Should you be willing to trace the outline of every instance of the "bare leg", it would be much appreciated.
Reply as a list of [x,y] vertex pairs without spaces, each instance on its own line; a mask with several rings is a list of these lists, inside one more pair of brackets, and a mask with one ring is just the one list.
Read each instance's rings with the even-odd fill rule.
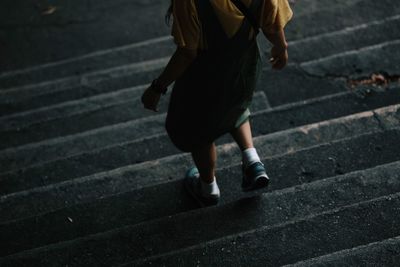
[[238,128],[232,131],[231,133],[236,142],[240,148],[242,152],[243,175],[242,186],[243,190],[246,191],[258,189],[266,187],[268,185],[269,179],[265,171],[264,165],[262,163],[254,147],[251,130],[250,122],[248,120]]
[[231,134],[241,150],[242,151],[249,148],[253,148],[254,147],[252,137],[251,127],[249,121],[244,122],[239,128],[237,128],[231,132]]
[[215,143],[212,143],[202,148],[192,152],[192,156],[196,166],[198,168],[200,175],[200,177],[204,182],[209,183],[213,182],[215,174],[216,162],[217,155],[216,154],[216,148]]
[[[207,145],[202,148],[192,152],[192,156],[196,166],[198,169],[202,180],[207,183],[211,183],[214,179],[216,166],[216,159],[217,159],[215,142],[211,144]],[[254,147],[252,137],[250,122],[247,121],[237,128],[231,132],[231,134],[236,142],[239,146],[242,151],[246,149]]]

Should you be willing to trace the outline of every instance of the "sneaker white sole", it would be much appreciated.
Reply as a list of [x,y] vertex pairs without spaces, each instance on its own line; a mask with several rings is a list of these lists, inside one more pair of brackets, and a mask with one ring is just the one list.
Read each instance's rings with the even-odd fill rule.
[[262,189],[268,187],[269,183],[269,178],[267,175],[261,174],[255,178],[255,182],[246,187],[244,187],[241,189],[245,192],[257,190]]
[[219,200],[219,197],[214,198],[210,198],[200,197],[194,192],[189,182],[185,181],[184,182],[185,188],[188,193],[194,198],[199,205],[199,206],[204,207],[210,206],[218,204]]

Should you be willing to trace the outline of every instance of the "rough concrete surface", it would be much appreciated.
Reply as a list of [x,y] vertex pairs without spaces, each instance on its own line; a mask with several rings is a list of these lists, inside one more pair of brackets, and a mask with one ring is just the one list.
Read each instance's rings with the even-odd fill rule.
[[400,266],[399,249],[400,223],[400,164],[400,7],[396,0],[289,0],[295,16],[285,29],[289,48],[289,63],[283,71],[272,70],[268,62],[271,45],[260,35],[258,39],[263,61],[263,68],[252,106],[251,124],[254,144],[270,178],[268,187],[250,192],[242,192],[242,176],[241,151],[228,134],[216,140],[218,160],[215,174],[222,195],[217,206],[201,208],[183,187],[184,172],[194,164],[191,155],[180,151],[170,142],[164,128],[170,90],[160,103],[160,114],[144,110],[140,99],[143,91],[165,66],[175,48],[164,15],[170,1],[166,0],[68,0],[5,0],[0,2],[0,266],[64,266],[283,266]]

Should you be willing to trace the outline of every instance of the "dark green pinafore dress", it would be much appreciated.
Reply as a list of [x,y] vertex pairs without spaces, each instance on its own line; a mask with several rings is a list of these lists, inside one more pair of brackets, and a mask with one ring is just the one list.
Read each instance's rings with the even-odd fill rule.
[[[261,60],[258,46],[255,36],[251,41],[249,38],[252,27],[248,19],[244,19],[240,29],[232,38],[228,38],[210,4],[209,0],[197,0],[197,9],[207,44],[207,49],[198,51],[198,56],[180,78],[176,80],[171,95],[166,121],[166,130],[171,140],[176,147],[185,152],[190,152],[211,143],[223,134],[228,133],[248,120],[250,113],[249,108],[261,68]],[[260,0],[253,0],[249,10],[254,14],[259,10]]]

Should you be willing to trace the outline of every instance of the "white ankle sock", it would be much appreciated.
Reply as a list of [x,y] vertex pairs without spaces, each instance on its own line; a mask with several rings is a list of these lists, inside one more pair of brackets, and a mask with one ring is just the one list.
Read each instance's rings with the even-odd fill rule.
[[215,176],[214,179],[212,183],[207,183],[200,179],[201,186],[202,190],[202,192],[205,196],[208,195],[220,195],[220,191],[216,181],[216,180]]
[[259,157],[255,148],[249,148],[247,149],[242,151],[242,160],[245,167],[249,166],[254,163],[256,162],[260,162],[261,161]]

